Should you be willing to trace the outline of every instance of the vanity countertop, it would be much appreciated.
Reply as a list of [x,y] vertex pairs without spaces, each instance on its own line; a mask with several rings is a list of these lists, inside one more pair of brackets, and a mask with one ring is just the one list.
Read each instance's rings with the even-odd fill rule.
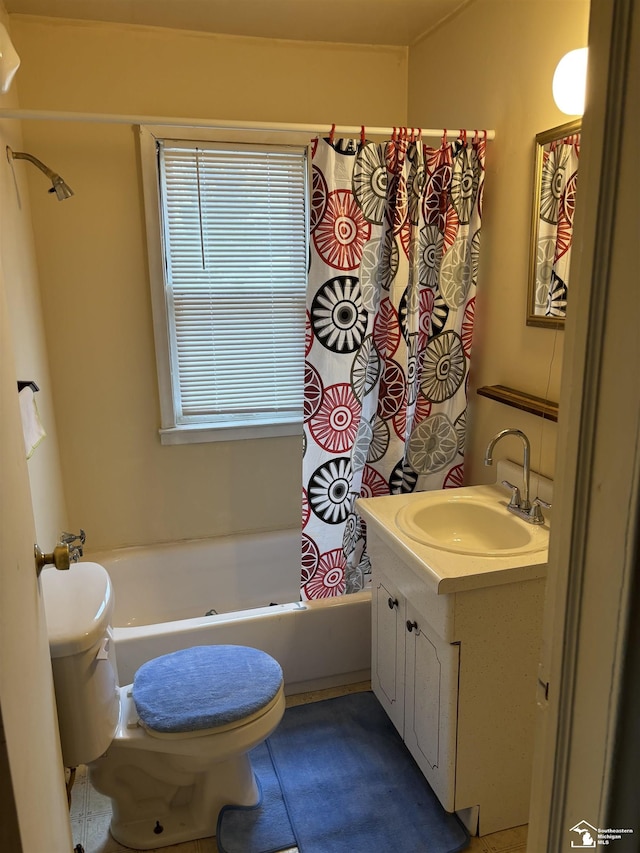
[[[547,572],[548,548],[523,553],[495,556],[457,553],[421,543],[403,533],[396,523],[397,512],[412,502],[418,501],[426,492],[411,493],[369,498],[359,498],[356,503],[356,510],[367,523],[369,530],[374,532],[389,548],[438,594],[442,595],[545,577]],[[495,484],[453,489],[456,495],[472,494],[498,503],[504,508],[505,518],[509,517],[504,489]],[[544,528],[549,529],[546,522]]]

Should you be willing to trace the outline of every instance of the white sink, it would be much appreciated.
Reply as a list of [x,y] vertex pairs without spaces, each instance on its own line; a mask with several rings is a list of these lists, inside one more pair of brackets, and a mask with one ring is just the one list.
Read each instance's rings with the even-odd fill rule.
[[546,525],[532,525],[506,510],[506,503],[486,496],[450,493],[439,491],[425,493],[400,509],[396,516],[396,524],[401,532],[416,541],[434,548],[461,554],[498,557],[523,554],[547,548],[549,531]]

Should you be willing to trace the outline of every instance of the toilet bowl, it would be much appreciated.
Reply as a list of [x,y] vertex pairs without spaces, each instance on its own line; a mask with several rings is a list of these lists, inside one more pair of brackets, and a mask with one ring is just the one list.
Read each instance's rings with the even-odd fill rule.
[[198,646],[153,659],[139,669],[132,684],[120,688],[111,625],[113,593],[108,573],[99,563],[77,563],[67,573],[45,568],[41,576],[55,687],[64,766],[88,765],[92,786],[112,800],[111,833],[117,842],[142,851],[214,835],[220,810],[225,805],[255,806],[261,796],[247,753],[271,734],[283,716],[285,704],[281,666],[271,657],[258,649],[240,646]]

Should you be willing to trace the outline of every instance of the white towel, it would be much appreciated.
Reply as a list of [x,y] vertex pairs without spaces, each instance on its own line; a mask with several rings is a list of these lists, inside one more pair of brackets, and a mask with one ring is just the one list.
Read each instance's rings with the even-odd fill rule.
[[29,459],[38,445],[46,435],[46,433],[42,425],[38,411],[33,389],[27,385],[19,393],[19,398],[26,454],[26,458]]

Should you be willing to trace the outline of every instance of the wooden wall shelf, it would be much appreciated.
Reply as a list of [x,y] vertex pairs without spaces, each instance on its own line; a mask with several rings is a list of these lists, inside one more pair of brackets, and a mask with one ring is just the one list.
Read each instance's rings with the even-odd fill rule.
[[493,385],[491,386],[483,386],[477,389],[478,395],[492,399],[507,405],[533,414],[552,421],[557,422],[558,418],[558,403],[522,392],[502,385]]

